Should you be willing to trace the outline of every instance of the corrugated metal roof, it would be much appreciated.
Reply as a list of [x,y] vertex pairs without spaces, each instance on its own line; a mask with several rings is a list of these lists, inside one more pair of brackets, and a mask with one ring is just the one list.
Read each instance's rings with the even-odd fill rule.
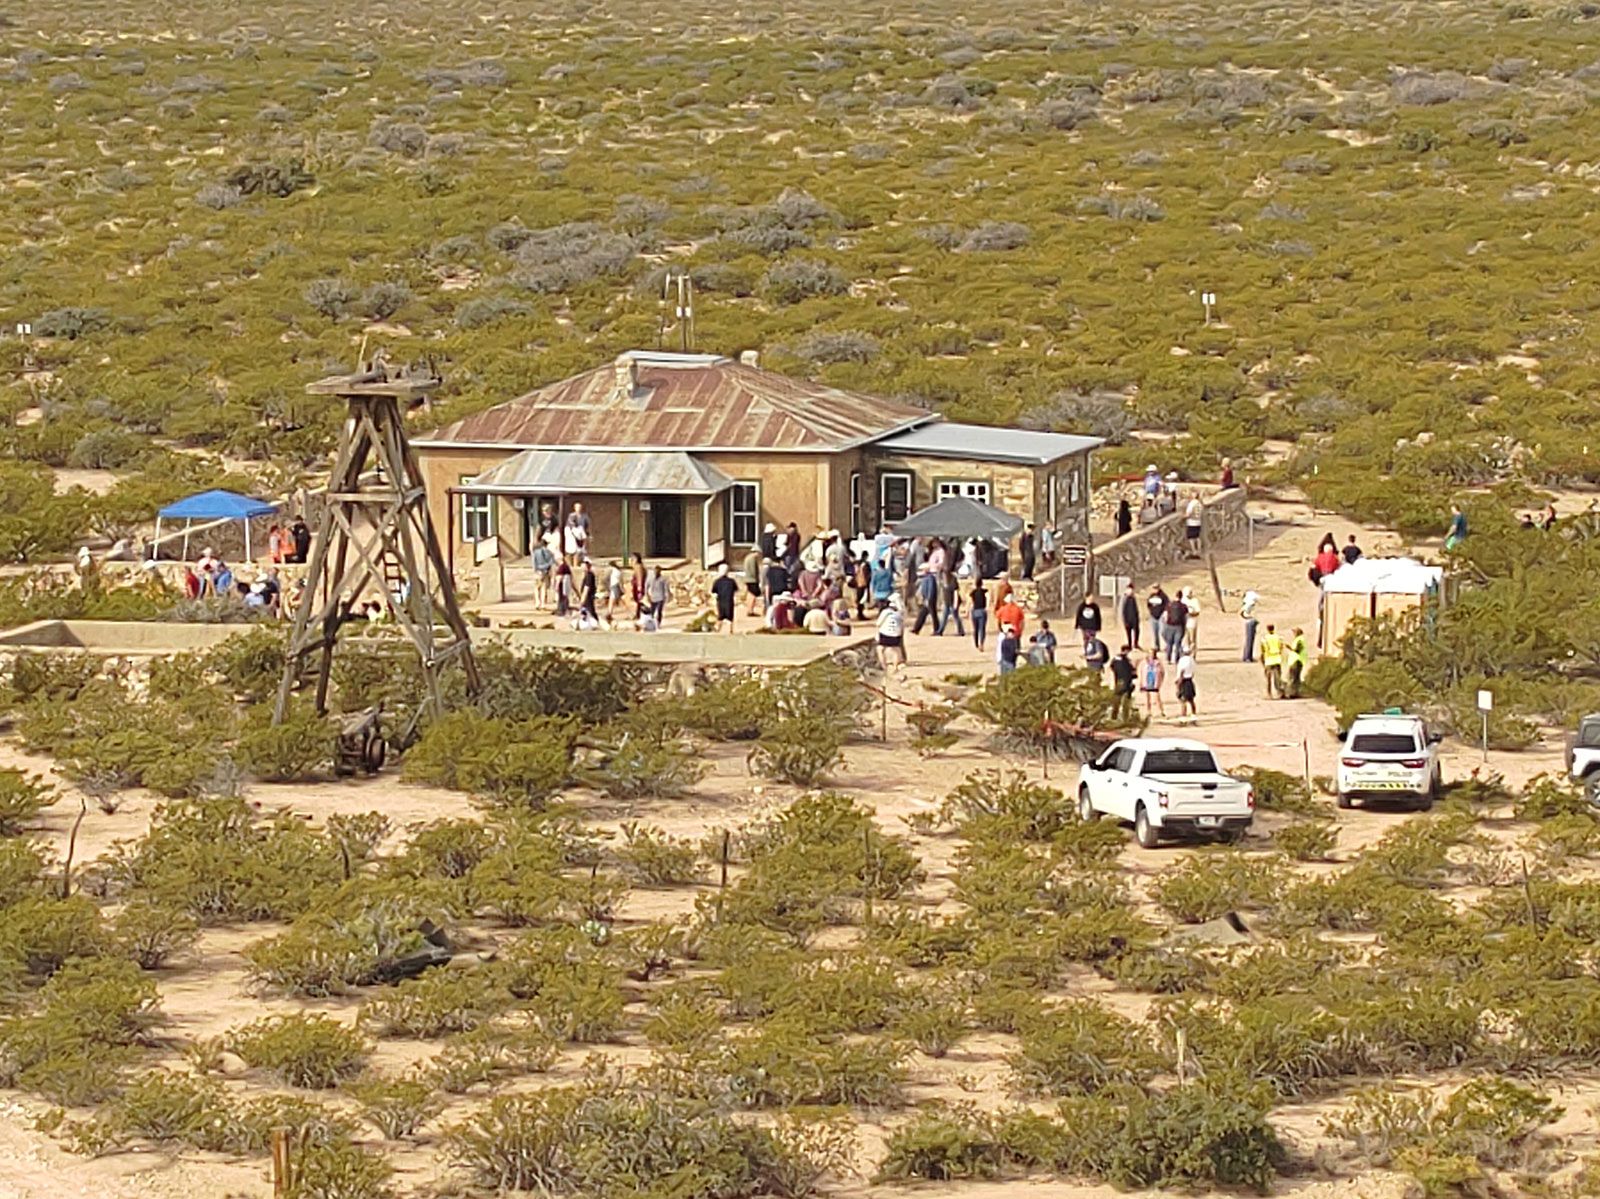
[[683,452],[633,452],[566,450],[526,450],[488,469],[458,489],[466,492],[504,494],[668,494],[711,495],[725,490],[733,482],[720,471]]
[[1044,465],[1066,456],[1092,450],[1104,444],[1103,438],[944,422],[936,422],[901,432],[877,442],[875,447],[898,453],[988,461]]
[[632,449],[834,451],[856,446],[937,418],[922,409],[799,380],[721,357],[640,351],[620,356],[618,360],[457,421],[413,442],[422,446],[473,445],[525,448],[628,448]]

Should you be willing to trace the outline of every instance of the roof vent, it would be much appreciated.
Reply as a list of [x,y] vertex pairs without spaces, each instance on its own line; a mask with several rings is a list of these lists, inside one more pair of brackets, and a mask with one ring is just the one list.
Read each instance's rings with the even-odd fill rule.
[[751,349],[740,352],[739,357],[740,364],[754,369],[759,369],[760,361],[759,351]]

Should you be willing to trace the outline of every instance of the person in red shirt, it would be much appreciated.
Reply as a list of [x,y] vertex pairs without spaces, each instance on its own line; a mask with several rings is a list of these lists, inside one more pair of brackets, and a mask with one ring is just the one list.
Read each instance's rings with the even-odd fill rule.
[[1314,582],[1320,581],[1321,577],[1331,574],[1339,568],[1342,562],[1333,538],[1331,533],[1324,538],[1314,559],[1312,577]]

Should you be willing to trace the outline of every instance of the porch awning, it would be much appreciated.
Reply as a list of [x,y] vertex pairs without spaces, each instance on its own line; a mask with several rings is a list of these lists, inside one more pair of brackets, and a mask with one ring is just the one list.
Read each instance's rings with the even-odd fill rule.
[[717,469],[682,451],[629,452],[580,450],[527,450],[518,453],[453,490],[470,494],[533,495],[598,494],[671,494],[710,496],[730,488],[732,480]]

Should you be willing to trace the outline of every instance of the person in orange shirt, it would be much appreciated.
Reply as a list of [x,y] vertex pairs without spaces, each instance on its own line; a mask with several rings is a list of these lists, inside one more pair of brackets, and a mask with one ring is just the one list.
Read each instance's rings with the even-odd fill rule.
[[1020,642],[1024,626],[1025,614],[1024,610],[1012,595],[1007,595],[1006,600],[995,609],[995,616],[998,626],[1002,628],[1009,627],[1014,629]]

